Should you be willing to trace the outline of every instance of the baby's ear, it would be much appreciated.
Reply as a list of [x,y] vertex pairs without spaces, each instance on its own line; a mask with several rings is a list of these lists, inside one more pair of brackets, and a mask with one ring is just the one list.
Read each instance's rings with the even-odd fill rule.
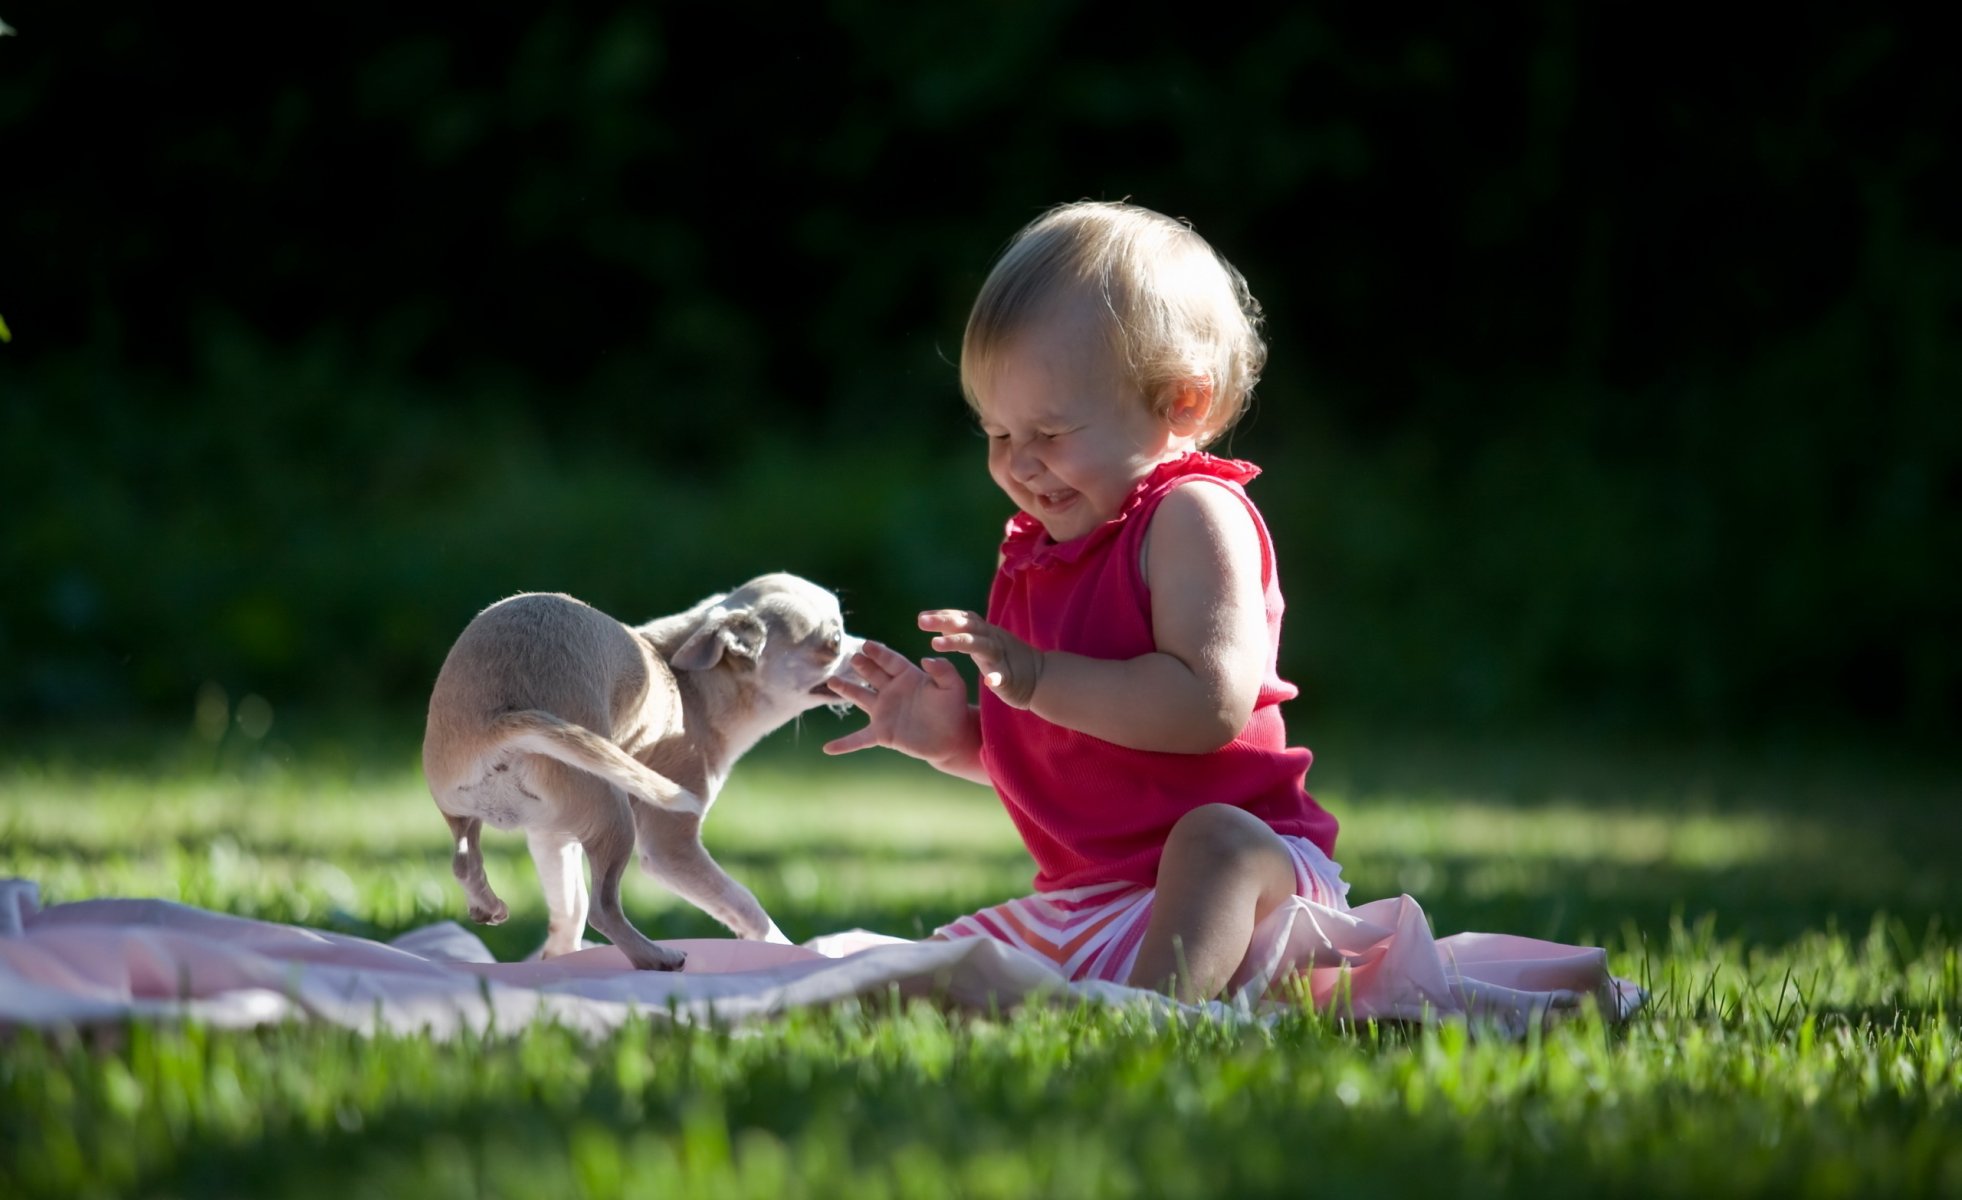
[[1171,385],[1172,395],[1165,414],[1173,432],[1181,435],[1196,436],[1206,428],[1214,397],[1214,384],[1210,375],[1200,375],[1177,381]]
[[765,625],[748,609],[727,609],[718,605],[712,608],[671,657],[670,662],[675,669],[694,671],[711,669],[727,655],[736,665],[752,666],[760,656],[767,636]]

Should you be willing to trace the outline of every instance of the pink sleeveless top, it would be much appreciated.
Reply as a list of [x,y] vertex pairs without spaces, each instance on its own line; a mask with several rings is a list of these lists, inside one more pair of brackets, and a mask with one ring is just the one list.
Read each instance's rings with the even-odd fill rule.
[[1228,803],[1252,812],[1279,833],[1303,836],[1332,856],[1338,823],[1304,789],[1312,752],[1287,746],[1279,705],[1298,693],[1276,673],[1282,605],[1269,532],[1241,486],[1260,472],[1254,465],[1195,452],[1161,464],[1139,484],[1114,518],[1084,536],[1059,544],[1050,540],[1035,517],[1019,513],[1009,522],[986,618],[1042,650],[1056,649],[1105,659],[1127,659],[1155,651],[1150,599],[1140,566],[1143,540],[1155,509],[1175,486],[1197,479],[1225,487],[1245,503],[1259,533],[1269,646],[1266,673],[1248,724],[1229,745],[1208,754],[1178,754],[1128,749],[1063,727],[1007,705],[981,688],[982,761],[1038,867],[1035,889],[1047,892],[1115,880],[1153,885],[1165,839],[1180,816],[1207,803]]

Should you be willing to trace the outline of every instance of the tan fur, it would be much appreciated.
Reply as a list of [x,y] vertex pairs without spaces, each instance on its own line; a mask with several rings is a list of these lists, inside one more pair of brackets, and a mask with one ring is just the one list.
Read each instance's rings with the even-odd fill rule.
[[[567,595],[527,592],[490,606],[469,623],[445,659],[432,692],[423,749],[424,775],[453,835],[453,871],[466,892],[471,919],[495,925],[509,915],[484,876],[479,840],[483,823],[525,830],[546,897],[551,924],[541,954],[548,957],[579,949],[588,919],[641,969],[678,969],[684,955],[648,940],[624,917],[619,882],[637,844],[643,868],[744,938],[784,940],[754,896],[719,867],[700,843],[700,824],[735,761],[760,738],[810,707],[838,702],[823,684],[843,673],[859,642],[845,632],[835,596],[796,576],[777,573],[703,600],[688,611],[632,628]],[[592,909],[578,860],[583,856],[591,863]]]

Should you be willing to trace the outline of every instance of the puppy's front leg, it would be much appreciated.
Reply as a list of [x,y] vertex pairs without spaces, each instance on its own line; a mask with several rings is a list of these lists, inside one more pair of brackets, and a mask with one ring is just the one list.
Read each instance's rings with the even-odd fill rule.
[[701,814],[659,808],[638,801],[632,805],[641,867],[681,897],[693,903],[744,939],[789,942],[751,892],[727,874],[707,852],[700,839]]
[[490,888],[484,871],[480,845],[481,819],[473,817],[457,817],[444,812],[444,817],[450,828],[454,850],[452,860],[453,873],[465,890],[471,919],[479,923],[497,925],[508,919],[508,907]]

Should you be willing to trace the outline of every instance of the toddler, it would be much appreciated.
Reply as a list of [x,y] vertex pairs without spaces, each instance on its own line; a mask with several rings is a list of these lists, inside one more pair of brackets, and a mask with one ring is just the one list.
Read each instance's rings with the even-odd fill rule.
[[1258,468],[1204,452],[1244,412],[1265,358],[1257,308],[1242,276],[1187,225],[1133,204],[1082,202],[1055,207],[1018,233],[985,281],[969,318],[959,363],[964,394],[988,440],[988,472],[1019,511],[1008,523],[986,615],[946,608],[920,614],[934,651],[970,655],[983,678],[978,705],[947,658],[911,659],[873,642],[853,662],[864,684],[833,680],[836,693],[869,715],[869,724],[825,746],[830,754],[883,745],[996,789],[1036,863],[1035,894],[955,920],[936,937],[992,936],[1051,959],[1071,978],[1129,982],[1195,1001],[1219,994],[1246,956],[1257,922],[1294,895],[1342,909],[1348,889],[1331,857],[1338,824],[1304,789],[1311,752],[1288,745],[1279,706],[1297,693],[1275,673],[1283,604],[1268,530],[1243,488]]

